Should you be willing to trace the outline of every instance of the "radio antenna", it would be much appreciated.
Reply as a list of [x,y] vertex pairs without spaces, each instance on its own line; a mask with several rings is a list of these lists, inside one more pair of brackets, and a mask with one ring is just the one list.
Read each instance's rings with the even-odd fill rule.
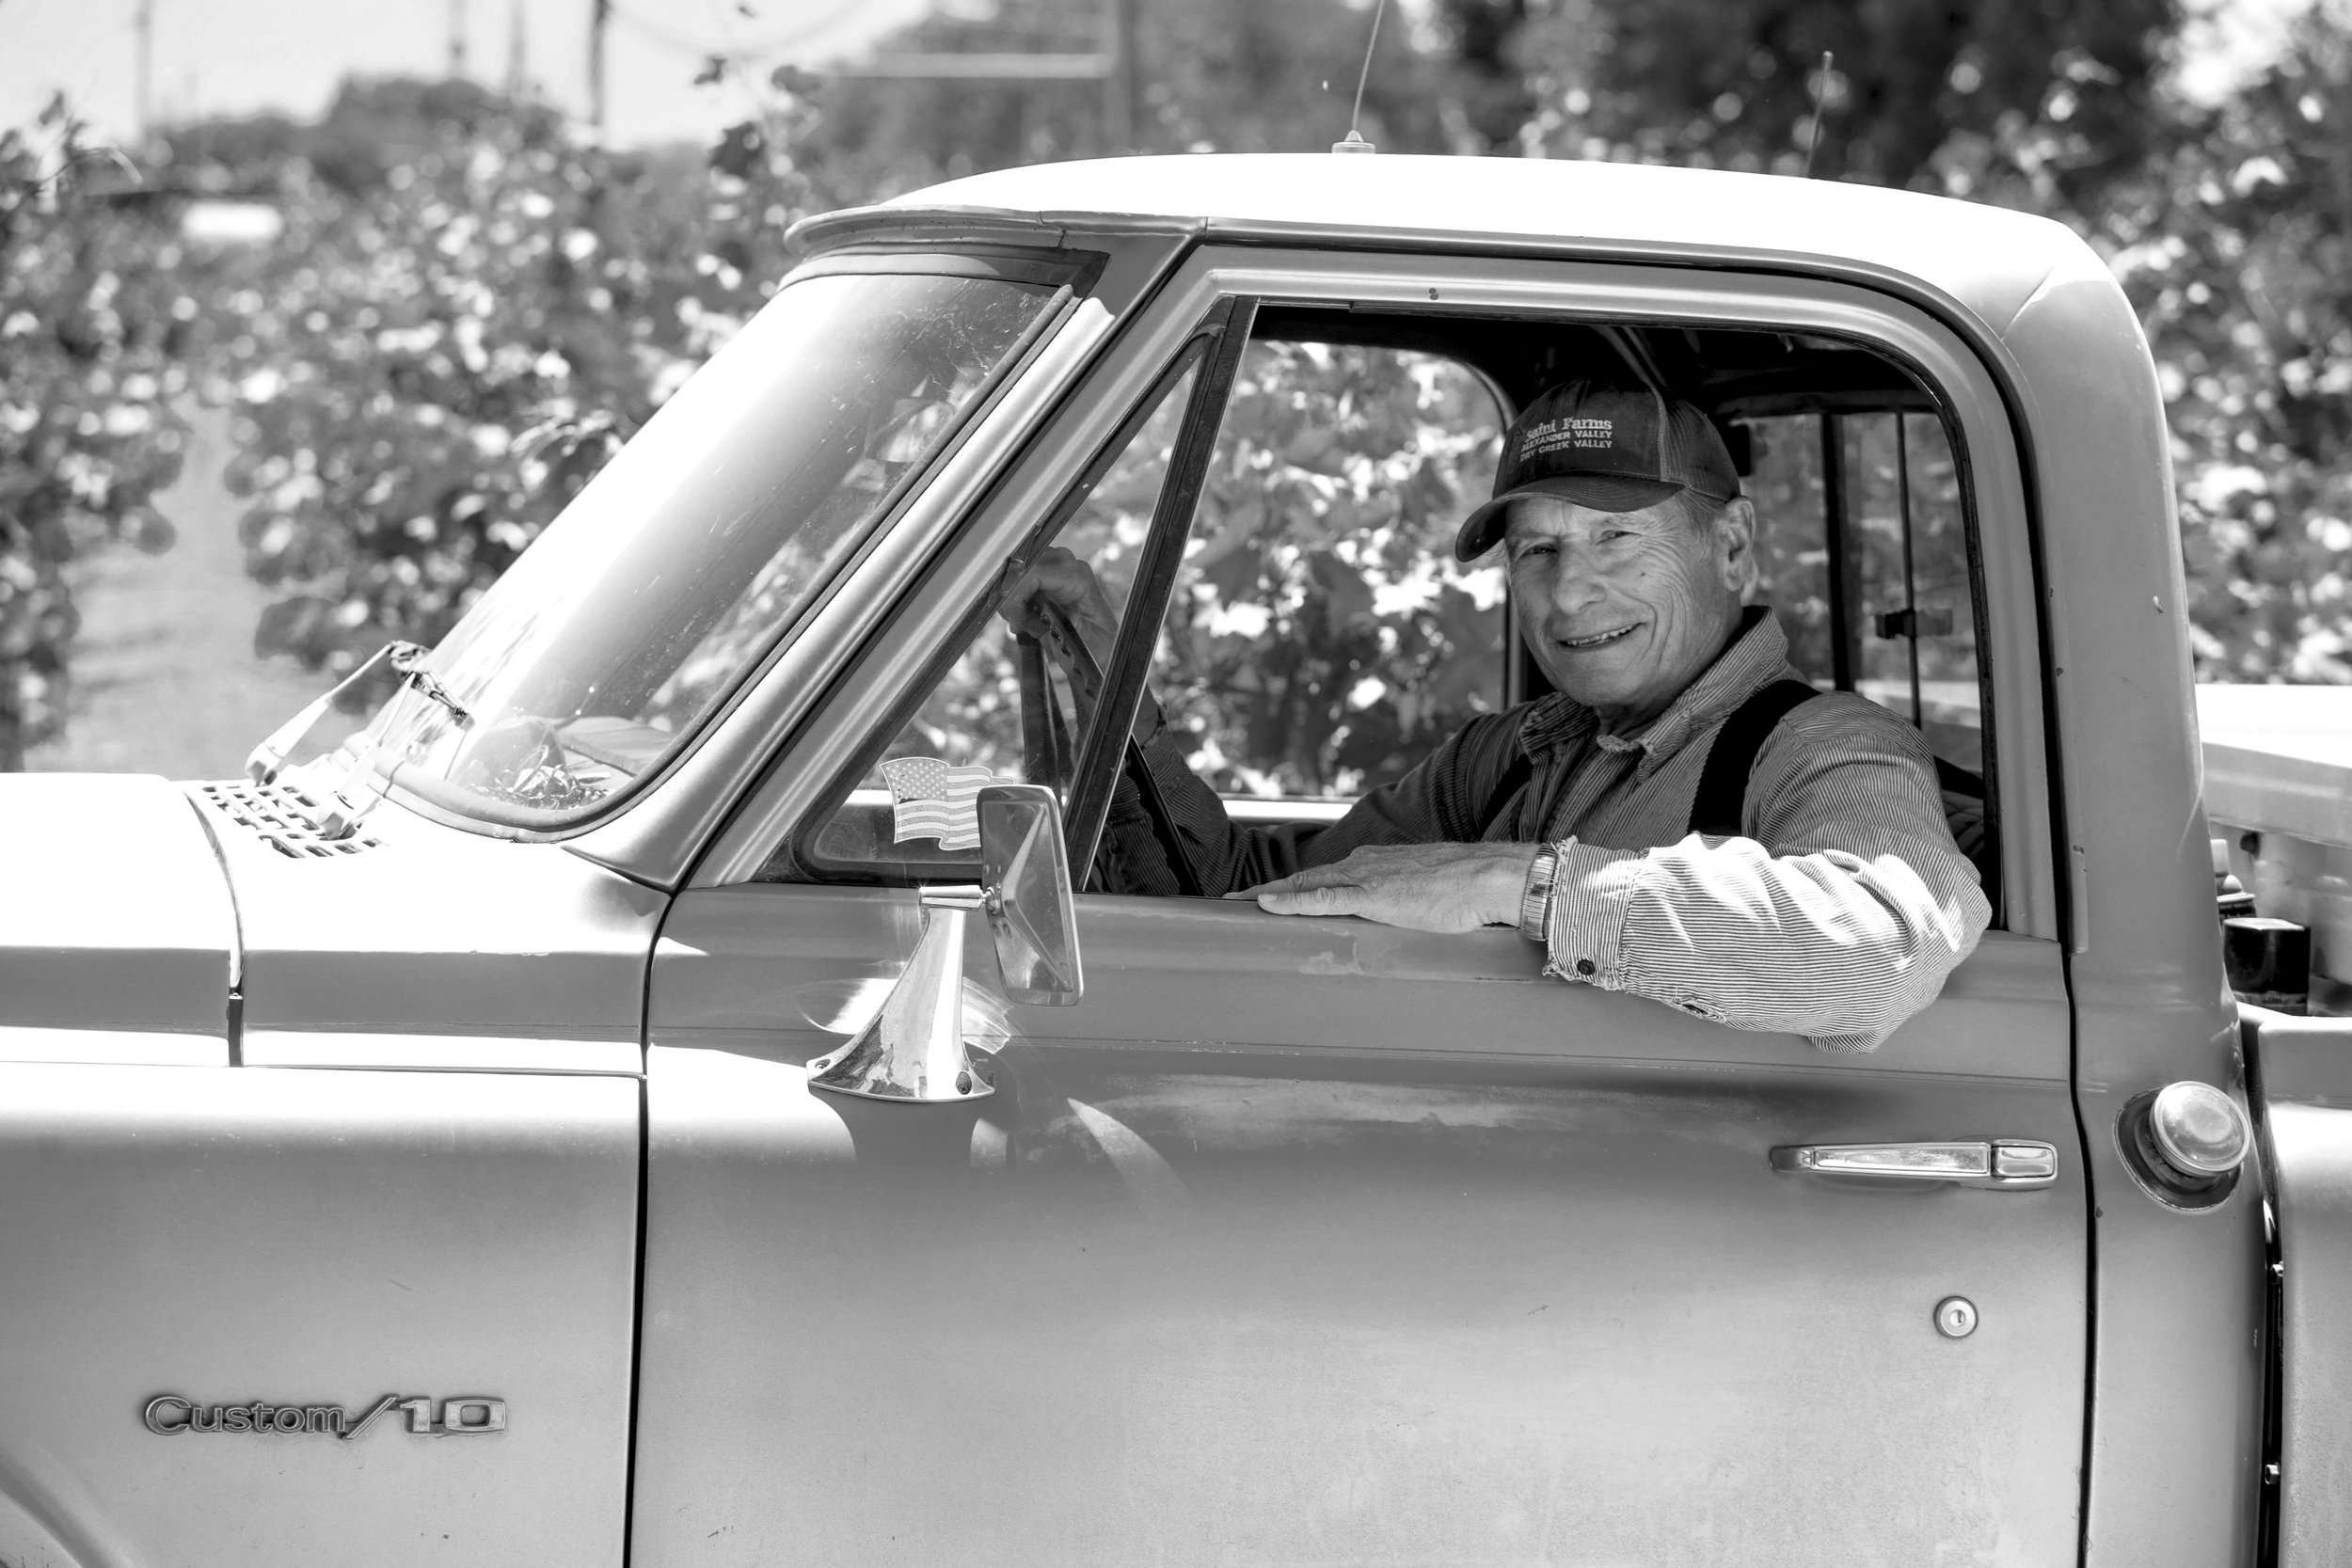
[[1331,147],[1335,153],[1369,153],[1375,150],[1375,145],[1363,140],[1359,129],[1361,105],[1375,48],[1386,0],[1375,0],[1371,27],[1351,114],[1350,125],[1346,137]]
[[1815,153],[1822,137],[1825,99],[1834,61],[1834,52],[1824,50],[1813,87],[1811,118],[1804,162],[1803,178],[1810,178]]

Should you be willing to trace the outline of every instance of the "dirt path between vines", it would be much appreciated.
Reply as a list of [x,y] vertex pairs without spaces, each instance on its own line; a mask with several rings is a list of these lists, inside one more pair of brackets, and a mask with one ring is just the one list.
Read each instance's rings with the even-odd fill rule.
[[77,566],[73,587],[83,621],[71,656],[72,687],[64,736],[28,754],[29,770],[159,773],[178,780],[236,776],[250,747],[329,683],[283,658],[260,659],[251,649],[254,626],[270,593],[246,576],[235,530],[242,504],[221,484],[221,469],[230,452],[227,415],[206,408],[194,411],[189,453],[181,480],[156,500],[179,533],[174,546],[156,557],[118,546]]

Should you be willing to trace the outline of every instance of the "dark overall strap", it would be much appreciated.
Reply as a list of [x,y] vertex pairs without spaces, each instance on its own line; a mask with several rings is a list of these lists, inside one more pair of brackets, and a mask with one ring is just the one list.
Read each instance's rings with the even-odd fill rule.
[[1492,825],[1532,779],[1534,767],[1534,761],[1514,738],[1512,759],[1488,795],[1479,819],[1482,831]]
[[1742,828],[1742,815],[1749,774],[1763,745],[1787,714],[1820,693],[1803,681],[1783,678],[1756,691],[1725,721],[1713,740],[1692,804],[1688,832],[1711,836],[1739,836]]

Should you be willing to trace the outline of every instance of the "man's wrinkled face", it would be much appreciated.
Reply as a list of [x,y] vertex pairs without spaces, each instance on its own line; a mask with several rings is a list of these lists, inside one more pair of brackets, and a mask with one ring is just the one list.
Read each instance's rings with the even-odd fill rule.
[[1604,513],[1553,496],[1528,496],[1512,504],[1504,544],[1514,606],[1523,635],[1556,689],[1595,710],[1612,730],[1635,726],[1661,712],[1722,653],[1739,625],[1742,595],[1752,573],[1753,510],[1744,499],[1733,500],[1703,527],[1677,499],[1633,513]]

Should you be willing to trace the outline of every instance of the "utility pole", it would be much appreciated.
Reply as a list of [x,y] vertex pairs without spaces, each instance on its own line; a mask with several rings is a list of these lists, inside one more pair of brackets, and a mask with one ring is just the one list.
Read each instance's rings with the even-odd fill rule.
[[468,68],[466,0],[448,0],[448,75],[453,79],[463,79],[468,73]]
[[153,0],[138,0],[135,16],[135,114],[139,137],[144,142],[152,133],[152,40]]
[[530,91],[524,0],[509,0],[510,21],[506,69],[505,92],[510,99],[521,101]]
[[588,82],[590,103],[590,119],[595,139],[600,146],[606,140],[608,105],[606,75],[606,40],[612,11],[612,0],[591,0],[588,62]]
[[1109,58],[1104,79],[1105,151],[1114,154],[1136,150],[1140,97],[1136,39],[1137,0],[1104,0],[1104,32]]

